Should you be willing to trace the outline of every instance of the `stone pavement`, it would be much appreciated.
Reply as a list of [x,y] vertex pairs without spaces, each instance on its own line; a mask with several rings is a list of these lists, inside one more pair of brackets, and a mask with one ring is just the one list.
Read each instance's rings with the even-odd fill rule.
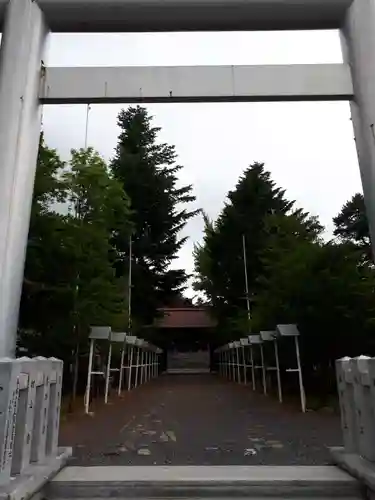
[[287,405],[281,405],[272,399],[252,392],[249,386],[241,386],[221,379],[213,375],[165,375],[125,395],[122,399],[113,396],[111,405],[100,405],[93,416],[76,415],[61,426],[60,444],[74,446],[72,465],[283,465],[321,465],[330,463],[330,456],[327,447],[341,445],[340,421],[336,416],[310,412],[303,414]]

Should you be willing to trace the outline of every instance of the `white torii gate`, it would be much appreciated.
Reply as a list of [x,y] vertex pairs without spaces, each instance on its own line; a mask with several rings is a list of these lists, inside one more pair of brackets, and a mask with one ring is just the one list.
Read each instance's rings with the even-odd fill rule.
[[[19,307],[41,120],[41,104],[71,103],[156,102],[204,102],[322,100],[350,100],[361,174],[372,239],[375,244],[375,0],[206,0],[0,0],[0,27],[3,33],[0,55],[0,356],[14,356]],[[101,32],[283,30],[341,29],[344,64],[274,66],[239,66],[136,68],[48,68],[43,61],[44,46],[49,32]]]

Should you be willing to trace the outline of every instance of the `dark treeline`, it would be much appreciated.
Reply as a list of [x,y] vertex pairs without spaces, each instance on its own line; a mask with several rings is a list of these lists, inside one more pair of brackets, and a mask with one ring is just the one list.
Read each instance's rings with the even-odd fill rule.
[[71,391],[74,377],[84,389],[86,364],[77,362],[87,355],[87,339],[90,325],[109,325],[120,331],[127,331],[129,323],[128,312],[128,282],[130,237],[132,241],[132,324],[132,333],[154,341],[155,330],[150,327],[157,315],[157,309],[182,294],[188,277],[183,269],[170,269],[170,264],[185,241],[178,234],[189,219],[196,214],[188,208],[195,199],[191,187],[178,185],[177,174],[182,167],[177,164],[174,147],[158,141],[159,129],[152,126],[152,119],[142,106],[121,111],[118,117],[119,134],[118,143],[114,156],[108,164],[91,148],[72,151],[69,162],[63,162],[56,151],[49,149],[41,136],[30,226],[19,323],[18,349],[31,355],[55,356],[63,359],[65,368],[65,389]]
[[[246,336],[250,329],[254,333],[264,330],[273,330],[278,323],[297,323],[301,334],[301,346],[304,376],[308,392],[317,395],[323,400],[335,392],[334,360],[341,357],[375,353],[374,331],[375,309],[375,271],[372,263],[369,233],[362,195],[356,194],[334,219],[334,238],[328,241],[322,237],[324,229],[317,218],[295,206],[282,189],[276,186],[263,164],[256,163],[245,171],[233,191],[229,192],[225,205],[217,220],[212,222],[205,216],[205,231],[203,243],[195,248],[196,290],[201,292],[218,323],[217,345]],[[251,326],[247,320],[242,236],[245,235],[249,292],[251,307]],[[284,366],[295,366],[294,352],[283,345],[282,362]]]

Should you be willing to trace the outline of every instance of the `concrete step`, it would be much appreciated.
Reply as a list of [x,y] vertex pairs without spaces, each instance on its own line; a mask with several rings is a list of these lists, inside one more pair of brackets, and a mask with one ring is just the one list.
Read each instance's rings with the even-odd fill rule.
[[127,499],[131,498],[152,499],[199,499],[208,498],[218,500],[241,498],[263,499],[267,498],[304,500],[308,498],[357,500],[361,498],[361,488],[355,479],[333,466],[189,466],[100,466],[98,467],[68,467],[63,470],[46,486],[43,496],[48,500],[55,500],[83,498],[98,499],[106,498]]

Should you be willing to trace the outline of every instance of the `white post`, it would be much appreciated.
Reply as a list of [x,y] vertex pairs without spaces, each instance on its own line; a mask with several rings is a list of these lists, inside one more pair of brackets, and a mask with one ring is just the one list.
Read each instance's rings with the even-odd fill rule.
[[140,350],[140,385],[144,384],[143,383],[144,369],[145,365],[144,362],[144,352],[143,348],[141,349]]
[[131,389],[132,383],[132,371],[133,357],[133,353],[134,347],[132,344],[130,347],[130,355],[128,365],[128,391],[132,390]]
[[277,341],[276,337],[273,341],[274,345],[275,358],[276,368],[277,380],[278,390],[278,394],[279,402],[282,403],[282,391],[281,380],[280,371],[279,358]]
[[254,365],[253,348],[251,344],[250,347],[251,364],[252,382],[252,388],[254,392],[256,389],[255,369]]
[[373,253],[375,244],[375,96],[374,92],[375,86],[375,4],[373,0],[354,0],[347,11],[345,22],[341,31],[343,54],[344,60],[350,65],[354,90],[354,98],[351,104],[351,110],[363,189],[372,243]]
[[106,405],[108,402],[109,385],[111,370],[111,364],[112,348],[112,344],[110,340],[109,342],[108,354],[107,361],[106,371],[105,378],[105,396],[104,401]]
[[126,338],[125,336],[125,340],[122,346],[121,355],[120,366],[119,379],[118,390],[118,394],[120,397],[122,390],[123,378],[125,366],[124,365],[124,359],[126,347]]
[[303,380],[301,364],[299,345],[298,337],[294,335],[295,343],[296,355],[297,361],[297,365],[299,381],[300,396],[301,404],[301,408],[303,413],[306,412],[306,400],[304,387]]
[[43,15],[36,1],[30,0],[10,0],[8,4],[0,52],[0,223],[0,357],[8,356],[13,357],[15,353],[19,306],[23,277],[26,248],[41,123],[41,108],[39,104],[39,90],[42,71],[42,61],[47,32]]
[[237,381],[240,385],[241,381],[240,368],[240,364],[239,347],[239,346],[238,347],[237,343],[235,348],[236,350],[236,354],[237,372]]
[[247,383],[247,367],[246,354],[245,347],[243,344],[242,349],[242,354],[243,366],[244,382],[245,386]]
[[135,376],[134,387],[136,388],[138,385],[138,377],[139,365],[140,351],[140,347],[137,346],[136,348],[137,350],[136,362],[135,369]]
[[94,345],[94,339],[91,339],[90,344],[88,368],[87,382],[85,394],[85,413],[88,414],[89,412],[90,399],[91,387],[92,367],[93,363]]
[[261,366],[262,370],[262,377],[263,387],[263,391],[266,396],[267,392],[266,373],[264,358],[263,346],[264,345],[260,344]]

